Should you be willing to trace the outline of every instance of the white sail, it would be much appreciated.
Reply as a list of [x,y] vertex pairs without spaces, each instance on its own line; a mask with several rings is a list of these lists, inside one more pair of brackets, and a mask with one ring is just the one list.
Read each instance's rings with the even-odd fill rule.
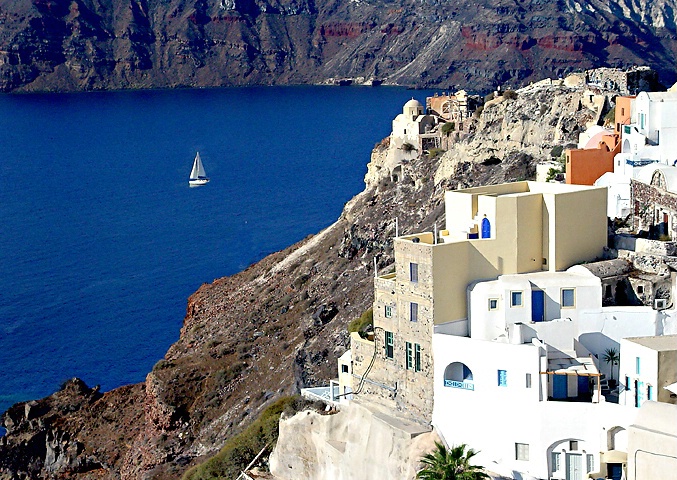
[[189,180],[189,184],[192,186],[202,185],[206,184],[209,180],[206,175],[200,156],[198,151],[195,157]]
[[202,178],[206,177],[206,173],[203,166],[200,156],[198,151],[196,155],[190,177],[192,179]]

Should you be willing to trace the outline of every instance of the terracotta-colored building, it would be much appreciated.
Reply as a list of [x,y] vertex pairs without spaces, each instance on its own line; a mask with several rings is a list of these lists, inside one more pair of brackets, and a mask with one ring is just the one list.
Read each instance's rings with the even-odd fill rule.
[[614,171],[614,158],[621,150],[620,138],[621,126],[630,122],[631,103],[634,97],[616,97],[614,132],[610,133],[601,132],[593,136],[588,142],[583,149],[571,149],[566,151],[566,184],[591,185],[605,173]]

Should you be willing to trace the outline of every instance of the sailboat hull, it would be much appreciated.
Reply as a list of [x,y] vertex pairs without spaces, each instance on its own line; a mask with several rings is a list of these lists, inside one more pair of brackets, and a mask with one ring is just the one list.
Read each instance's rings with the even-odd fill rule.
[[189,182],[189,186],[194,187],[201,186],[206,184],[210,181],[209,180],[208,178],[202,178],[198,179],[190,179]]

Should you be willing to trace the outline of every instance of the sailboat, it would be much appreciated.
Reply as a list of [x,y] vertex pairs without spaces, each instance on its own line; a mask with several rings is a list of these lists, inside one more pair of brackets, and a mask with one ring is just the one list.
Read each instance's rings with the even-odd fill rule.
[[189,180],[189,185],[192,187],[204,185],[208,183],[209,179],[207,176],[200,157],[199,152],[197,152],[190,175]]

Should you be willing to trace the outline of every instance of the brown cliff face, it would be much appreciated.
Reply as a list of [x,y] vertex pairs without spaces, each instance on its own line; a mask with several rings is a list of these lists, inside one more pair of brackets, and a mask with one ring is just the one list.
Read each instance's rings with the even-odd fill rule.
[[[552,147],[575,142],[579,130],[594,114],[580,107],[580,94],[565,88],[534,88],[515,99],[492,103],[474,126],[477,131],[439,158],[424,157],[401,163],[398,182],[392,181],[383,161],[387,141],[378,146],[370,163],[367,189],[348,203],[337,222],[320,233],[268,257],[240,273],[203,285],[190,297],[180,338],[148,375],[145,383],[121,388],[103,394],[74,379],[59,392],[40,401],[14,405],[2,419],[9,433],[0,440],[0,479],[31,478],[98,479],[176,479],[192,465],[217,452],[227,438],[238,432],[279,396],[296,393],[300,387],[325,385],[336,376],[336,360],[350,345],[346,325],[370,307],[373,300],[373,258],[381,270],[392,263],[393,218],[398,218],[401,234],[432,230],[433,223],[442,217],[444,190],[533,177],[536,159],[549,158]],[[534,105],[540,105],[538,115],[534,115]]]
[[0,91],[40,91],[320,83],[342,78],[376,79],[384,83],[439,88],[471,87],[480,91],[506,82],[515,85],[597,66],[648,65],[658,71],[664,83],[673,83],[677,32],[672,16],[677,0],[628,2],[624,0],[577,2],[570,0],[451,2],[398,0],[394,2],[333,0],[130,0],[0,0]]

